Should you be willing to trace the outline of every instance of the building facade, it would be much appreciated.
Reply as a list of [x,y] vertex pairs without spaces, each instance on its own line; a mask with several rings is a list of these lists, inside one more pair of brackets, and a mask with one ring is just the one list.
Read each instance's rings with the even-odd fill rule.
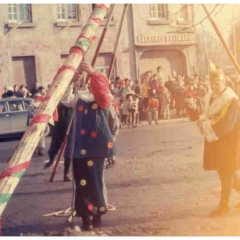
[[[0,4],[0,87],[25,84],[28,88],[32,88],[36,80],[39,80],[41,85],[47,86],[51,82],[59,67],[62,65],[75,41],[93,10],[95,4]],[[123,78],[129,78],[134,80],[142,77],[147,70],[156,71],[157,66],[162,66],[166,78],[174,69],[179,74],[186,74],[191,75],[197,71],[196,66],[196,43],[194,30],[191,26],[193,21],[193,6],[185,4],[129,4],[125,20],[123,26],[112,77],[113,80],[117,75]],[[123,8],[123,4],[116,4],[111,22],[103,43],[99,56],[95,65],[96,71],[107,73],[110,63]],[[90,48],[86,56],[86,60],[90,62],[94,54],[95,50],[106,20],[104,20],[97,32],[97,36]]]

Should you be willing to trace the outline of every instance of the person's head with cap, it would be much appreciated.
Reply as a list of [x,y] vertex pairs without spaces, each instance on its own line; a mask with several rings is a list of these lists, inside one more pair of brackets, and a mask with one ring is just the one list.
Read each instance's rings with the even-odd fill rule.
[[221,68],[217,68],[211,61],[212,60],[208,60],[209,64],[210,80],[210,86],[212,91],[215,95],[219,95],[226,87],[226,81],[224,75],[220,69]]

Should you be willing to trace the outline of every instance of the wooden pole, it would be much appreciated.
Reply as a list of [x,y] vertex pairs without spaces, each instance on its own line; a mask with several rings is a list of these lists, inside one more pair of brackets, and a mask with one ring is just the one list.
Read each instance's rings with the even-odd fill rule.
[[97,4],[93,12],[89,18],[86,24],[83,28],[80,35],[77,39],[75,45],[70,49],[70,53],[63,66],[58,71],[51,86],[39,107],[28,128],[22,138],[0,177],[0,216],[1,216],[15,189],[30,163],[32,155],[44,131],[48,122],[62,97],[77,69],[82,62],[83,58],[95,37],[97,28],[109,11],[110,4]]
[[92,67],[94,68],[96,61],[102,45],[104,39],[108,29],[109,25],[111,21],[115,6],[115,4],[112,4],[110,9],[107,21],[100,38],[94,55],[91,63]]
[[216,24],[210,15],[205,5],[203,4],[201,4],[211,23],[220,40],[224,47],[227,53],[236,69],[239,74],[240,74],[240,68],[230,49],[228,47]]
[[113,52],[113,54],[110,65],[108,73],[108,78],[110,79],[112,72],[113,67],[115,62],[116,54],[118,47],[119,41],[121,34],[124,21],[126,15],[127,7],[128,9],[128,4],[124,4],[124,7],[120,22],[119,30],[118,31],[115,44]]
[[65,149],[68,137],[72,123],[74,115],[73,113],[71,119],[72,120],[70,120],[67,131],[62,144],[61,147],[60,151],[57,157],[57,159],[52,172],[51,176],[49,180],[49,182],[53,182],[54,177],[59,163],[63,153],[64,149]]
[[[105,25],[100,38],[94,55],[91,63],[92,67],[94,68],[96,61],[102,45],[104,39],[106,34],[111,21],[115,6],[115,4],[112,4],[109,12],[107,20],[106,25]],[[88,75],[85,82],[87,83],[89,79],[89,75]]]

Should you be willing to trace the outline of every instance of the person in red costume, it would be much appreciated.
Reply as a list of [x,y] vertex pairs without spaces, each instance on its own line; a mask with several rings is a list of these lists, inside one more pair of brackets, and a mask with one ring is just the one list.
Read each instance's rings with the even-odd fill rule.
[[108,123],[109,110],[111,106],[111,98],[109,88],[109,82],[106,76],[95,72],[89,63],[82,63],[81,70],[86,72],[90,75],[89,90],[79,90],[76,95],[72,93],[72,85],[69,86],[62,98],[61,101],[65,106],[74,108],[75,116],[69,135],[64,157],[72,158],[73,164],[73,169],[75,185],[75,207],[76,215],[82,218],[82,230],[90,230],[94,227],[99,227],[102,225],[101,216],[107,212],[107,196],[106,198],[103,176],[104,160],[106,158],[115,156],[115,142]]

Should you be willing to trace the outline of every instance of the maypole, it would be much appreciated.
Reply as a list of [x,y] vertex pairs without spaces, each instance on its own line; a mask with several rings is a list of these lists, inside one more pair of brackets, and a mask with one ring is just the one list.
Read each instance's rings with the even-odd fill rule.
[[[95,64],[99,53],[104,39],[111,21],[115,6],[115,4],[112,4],[110,9],[106,23],[103,30],[100,38],[95,52],[91,63],[91,67],[92,65],[93,69]],[[63,143],[62,143],[60,151],[57,157],[57,159],[53,169],[52,173],[50,177],[49,182],[53,182],[56,172],[58,165],[62,156],[62,155],[67,143],[68,134],[70,129],[69,128],[64,139]],[[87,83],[89,79],[89,74],[86,79],[85,83]],[[71,126],[71,122],[70,121],[69,127]]]
[[77,39],[74,46],[70,50],[70,54],[58,71],[53,80],[52,84],[38,109],[29,126],[8,162],[6,167],[0,177],[0,216],[1,216],[9,201],[18,183],[28,167],[29,167],[32,155],[53,113],[70,82],[88,49],[95,38],[97,29],[100,24],[109,11],[110,4],[97,4],[83,29]]

